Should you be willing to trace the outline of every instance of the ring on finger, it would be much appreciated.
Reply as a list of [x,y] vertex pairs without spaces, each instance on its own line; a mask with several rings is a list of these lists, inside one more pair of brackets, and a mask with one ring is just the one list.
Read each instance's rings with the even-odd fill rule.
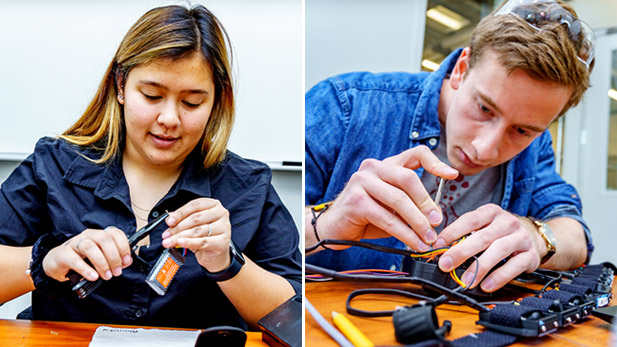
[[87,238],[83,237],[79,239],[75,247],[77,251],[81,256],[82,254],[82,253],[80,249],[80,243],[85,239]]
[[212,233],[212,224],[210,223],[209,225],[208,223],[209,229],[207,236],[208,237],[210,237]]
[[113,228],[115,228],[115,226],[108,226],[102,230],[105,232],[106,232]]

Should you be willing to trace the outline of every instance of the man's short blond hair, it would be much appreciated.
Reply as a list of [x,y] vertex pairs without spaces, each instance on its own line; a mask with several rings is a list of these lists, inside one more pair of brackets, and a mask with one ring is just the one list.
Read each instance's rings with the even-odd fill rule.
[[[589,80],[595,59],[589,64],[589,68],[577,58],[578,49],[569,37],[567,26],[556,23],[543,23],[539,30],[531,26],[523,19],[515,15],[494,15],[498,8],[493,13],[482,20],[472,34],[469,45],[470,49],[470,58],[469,69],[473,68],[488,50],[497,53],[501,63],[509,73],[517,69],[522,69],[531,77],[538,80],[554,82],[572,89],[572,95],[562,110],[559,115],[563,115],[566,111],[580,102],[584,93],[590,84]],[[572,8],[557,0],[559,4],[576,18],[577,14]]]

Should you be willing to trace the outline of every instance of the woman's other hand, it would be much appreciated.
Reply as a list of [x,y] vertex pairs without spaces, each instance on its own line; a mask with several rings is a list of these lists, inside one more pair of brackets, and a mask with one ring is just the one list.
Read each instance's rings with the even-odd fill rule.
[[176,247],[188,248],[195,253],[198,262],[210,272],[218,272],[227,268],[231,262],[229,251],[231,236],[231,226],[229,218],[229,213],[217,199],[200,198],[191,201],[169,215],[166,221],[169,229],[163,233],[163,246],[167,248]]

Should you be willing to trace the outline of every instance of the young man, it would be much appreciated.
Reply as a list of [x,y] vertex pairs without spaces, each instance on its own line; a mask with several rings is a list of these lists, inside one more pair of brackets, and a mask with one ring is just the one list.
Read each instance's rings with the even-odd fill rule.
[[[559,0],[510,1],[480,22],[467,47],[453,52],[434,73],[390,73],[386,74],[352,73],[331,78],[316,85],[306,94],[305,187],[305,246],[314,245],[318,239],[342,239],[353,240],[382,238],[375,243],[400,248],[409,247],[419,252],[446,246],[470,233],[465,240],[452,247],[439,258],[439,268],[450,271],[481,251],[477,275],[475,264],[469,267],[461,279],[467,284],[492,293],[523,272],[530,272],[539,267],[561,270],[574,268],[587,261],[593,248],[590,235],[581,215],[581,204],[575,189],[563,181],[555,171],[549,124],[579,102],[588,86],[593,60],[592,32],[579,21],[574,11]],[[401,268],[401,257],[355,247],[344,250],[330,245],[331,250],[317,249],[307,262],[337,269],[364,268]],[[433,201],[440,177],[446,179],[443,197],[437,205]],[[313,205],[332,201],[325,211],[311,211]],[[508,261],[486,277],[489,270],[504,259]]]

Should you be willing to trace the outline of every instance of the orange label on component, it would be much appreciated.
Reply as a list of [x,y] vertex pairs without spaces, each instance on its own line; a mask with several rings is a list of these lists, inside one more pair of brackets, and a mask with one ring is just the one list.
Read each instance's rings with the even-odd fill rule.
[[158,273],[156,279],[163,287],[167,288],[173,278],[180,267],[179,263],[176,263],[171,257],[167,259]]

